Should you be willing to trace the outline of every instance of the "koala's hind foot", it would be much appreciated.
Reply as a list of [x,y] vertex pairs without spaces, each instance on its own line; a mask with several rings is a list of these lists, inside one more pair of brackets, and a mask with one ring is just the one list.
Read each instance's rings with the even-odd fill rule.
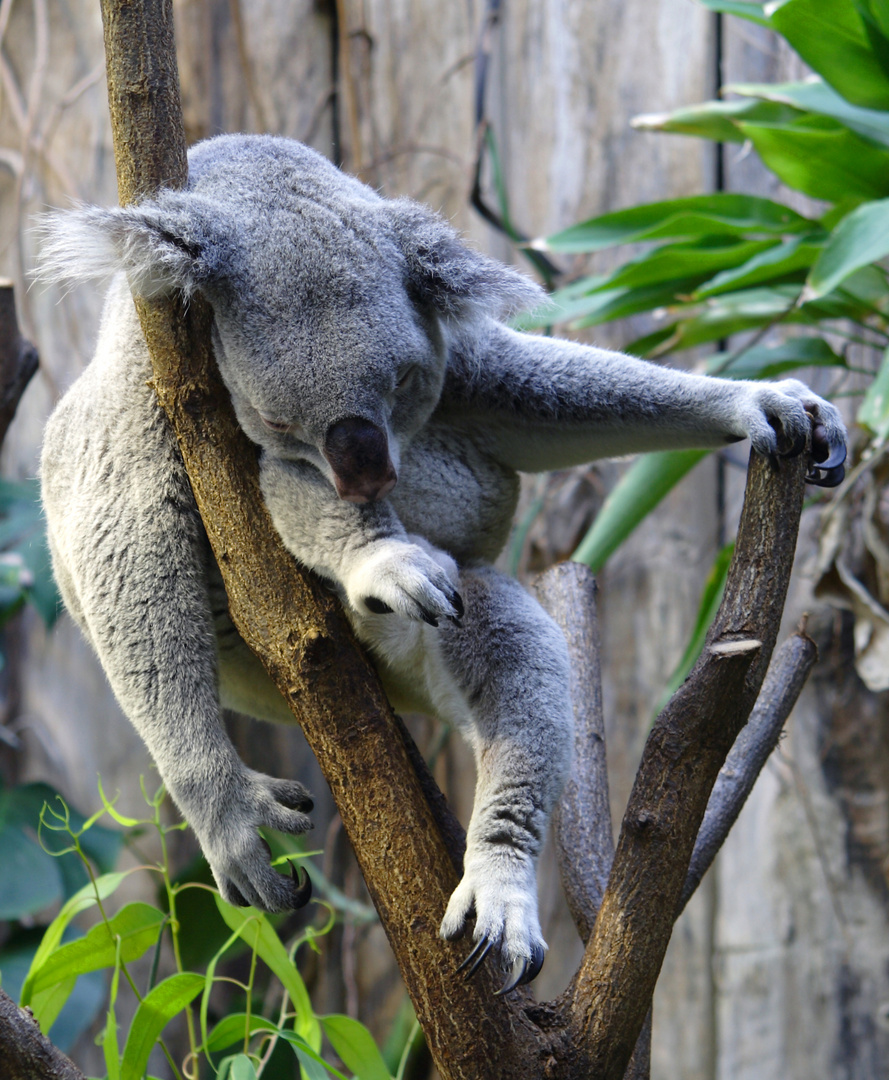
[[[284,877],[270,865],[270,849],[258,831],[262,827],[297,835],[312,829],[312,823],[306,814],[314,807],[309,793],[300,782],[272,778],[244,767],[243,772],[232,778],[209,805],[205,800],[200,809],[180,807],[197,835],[223,899],[236,906],[251,906],[272,913],[297,909],[305,905],[311,897],[311,883],[306,875],[301,883],[296,874]],[[179,797],[176,802],[188,802]]]

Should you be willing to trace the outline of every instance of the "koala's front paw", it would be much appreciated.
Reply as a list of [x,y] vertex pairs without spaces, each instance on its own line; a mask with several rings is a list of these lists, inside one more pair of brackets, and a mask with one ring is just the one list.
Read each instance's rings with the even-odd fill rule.
[[[750,384],[755,410],[747,419],[747,430],[754,449],[772,458],[776,456],[794,456],[802,452],[807,444],[810,430],[814,463],[806,478],[808,482],[820,486],[830,487],[838,485],[845,476],[844,463],[846,456],[846,430],[839,412],[833,405],[816,395],[802,382],[790,379],[775,383]],[[783,438],[783,445],[779,447],[779,433]]]
[[458,967],[468,979],[476,972],[490,952],[494,952],[507,976],[498,994],[504,994],[534,979],[542,968],[546,947],[539,924],[534,866],[529,859],[496,850],[485,857],[469,858],[463,879],[451,897],[440,930],[441,936],[449,941],[463,936],[469,918],[475,912],[474,948]]
[[417,543],[392,540],[375,542],[366,549],[369,553],[349,572],[345,585],[350,605],[360,614],[397,614],[438,627],[439,618],[447,618],[458,623],[464,612],[463,603],[452,579],[457,577],[456,564],[442,552],[432,554]]
[[270,849],[258,831],[261,826],[296,835],[312,829],[312,823],[307,815],[314,805],[304,785],[294,781],[275,779],[244,768],[223,791],[217,791],[213,807],[206,806],[194,813],[184,807],[185,816],[196,832],[221,894],[226,901],[237,906],[253,906],[266,912],[282,912],[303,907],[311,897],[311,884],[307,876],[299,883],[295,871],[289,876],[281,875],[270,866]]

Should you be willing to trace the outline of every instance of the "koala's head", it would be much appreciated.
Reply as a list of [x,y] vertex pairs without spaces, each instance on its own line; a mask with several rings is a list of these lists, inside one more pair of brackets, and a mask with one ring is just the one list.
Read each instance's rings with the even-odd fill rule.
[[330,479],[343,499],[362,502],[384,497],[396,483],[399,451],[427,420],[439,400],[446,367],[446,340],[454,327],[483,313],[495,316],[538,299],[539,289],[521,275],[463,246],[449,225],[431,211],[408,200],[386,200],[309,149],[290,140],[252,136],[225,136],[199,144],[191,151],[189,185],[184,191],[162,191],[156,198],[122,209],[85,208],[51,217],[44,231],[43,276],[94,277],[123,268],[135,293],[150,296],[180,290],[188,295],[200,290],[213,308],[215,354],[242,427],[254,442],[276,457],[309,459]]

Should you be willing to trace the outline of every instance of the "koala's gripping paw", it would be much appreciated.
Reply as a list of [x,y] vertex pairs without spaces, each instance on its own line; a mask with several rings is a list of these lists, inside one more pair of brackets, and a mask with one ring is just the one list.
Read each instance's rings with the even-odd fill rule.
[[456,564],[444,553],[427,550],[418,543],[393,540],[378,542],[368,547],[369,554],[356,565],[345,582],[348,598],[353,609],[361,614],[396,614],[437,627],[441,617],[458,623],[464,612],[462,600],[454,584],[457,575]]
[[805,450],[810,430],[813,462],[806,478],[808,482],[820,486],[830,487],[838,485],[845,476],[844,463],[846,456],[846,430],[839,412],[833,405],[814,394],[801,382],[791,379],[775,383],[750,384],[753,409],[746,418],[746,430],[754,449],[774,460],[778,456],[794,456]]
[[252,906],[271,913],[293,910],[304,906],[311,897],[311,883],[306,875],[301,883],[294,872],[289,877],[278,873],[270,864],[270,849],[258,831],[261,826],[292,834],[302,834],[313,827],[307,814],[313,807],[312,799],[303,785],[295,781],[275,779],[245,768],[217,799],[214,814],[185,815],[197,834],[223,899],[236,906]]
[[508,857],[496,859],[498,866],[467,870],[460,884],[451,897],[440,930],[441,936],[448,940],[456,940],[464,934],[469,917],[475,913],[474,946],[458,968],[467,979],[472,977],[490,953],[494,953],[506,975],[504,983],[497,993],[504,994],[534,979],[542,968],[546,949],[539,924],[534,868],[524,860],[518,860],[510,867]]

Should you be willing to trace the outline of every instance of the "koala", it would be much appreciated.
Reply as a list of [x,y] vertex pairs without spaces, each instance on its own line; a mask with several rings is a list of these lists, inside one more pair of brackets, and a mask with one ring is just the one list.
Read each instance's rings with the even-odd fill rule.
[[261,826],[297,835],[310,828],[311,797],[301,784],[250,771],[236,754],[219,718],[224,706],[270,721],[293,721],[285,703],[236,630],[174,438],[149,384],[151,365],[130,294],[202,293],[213,310],[213,348],[240,425],[258,449],[263,496],[286,549],[337,591],[359,640],[370,650],[395,709],[433,714],[461,729],[476,756],[477,782],[462,877],[443,914],[441,935],[457,939],[474,917],[474,947],[463,966],[473,972],[491,951],[506,973],[504,992],[537,976],[546,950],[538,916],[535,870],[550,815],[571,764],[572,718],[566,645],[558,627],[518,583],[492,567],[509,534],[521,471],[543,471],[640,451],[724,445],[747,437],[761,455],[800,454],[812,436],[811,482],[832,485],[842,480],[846,433],[837,410],[798,381],[744,382],[685,373],[586,345],[515,332],[502,319],[542,298],[540,289],[516,271],[469,249],[442,218],[412,200],[384,198],[303,145],[282,138],[238,135],[208,139],[190,150],[188,185],[122,209],[82,208],[52,216],[44,233],[43,278],[112,278],[93,360],[59,403],[47,425],[41,463],[42,491],[55,572],[65,603],[97,653],[120,704],[144,739],[174,801],[195,831],[225,900],[274,912],[304,904],[307,889],[271,868]]

